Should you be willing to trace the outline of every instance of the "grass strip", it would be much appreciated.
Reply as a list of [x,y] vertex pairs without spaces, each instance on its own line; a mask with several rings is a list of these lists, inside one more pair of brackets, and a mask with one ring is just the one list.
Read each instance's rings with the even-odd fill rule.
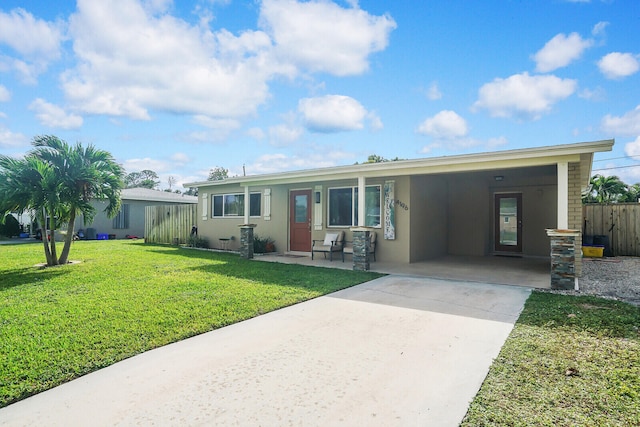
[[44,260],[42,244],[0,245],[0,408],[11,403],[145,351],[379,277],[374,273],[252,261],[245,260],[234,254],[192,250],[160,245],[148,245],[140,241],[79,241],[74,243],[70,257],[82,263],[43,269],[33,267]]
[[540,292],[534,292],[529,298],[519,319],[470,407],[462,426],[640,426],[640,308],[629,304],[595,297],[579,297]]

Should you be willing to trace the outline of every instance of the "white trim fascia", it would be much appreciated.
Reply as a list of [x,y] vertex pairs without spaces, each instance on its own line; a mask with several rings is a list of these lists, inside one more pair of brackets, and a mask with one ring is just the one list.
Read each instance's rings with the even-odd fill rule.
[[327,168],[303,170],[262,175],[254,175],[229,178],[222,181],[209,181],[183,184],[187,187],[204,187],[235,183],[244,186],[314,182],[321,180],[352,179],[356,180],[360,177],[373,178],[422,174],[432,174],[466,172],[487,170],[550,165],[554,165],[560,162],[580,162],[582,154],[611,151],[615,140],[604,140],[591,142],[502,151],[397,161],[340,166]]

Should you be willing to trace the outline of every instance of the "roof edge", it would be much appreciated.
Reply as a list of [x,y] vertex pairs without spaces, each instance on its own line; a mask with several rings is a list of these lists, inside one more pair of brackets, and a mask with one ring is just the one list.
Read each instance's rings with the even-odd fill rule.
[[446,164],[456,165],[461,164],[470,164],[491,161],[502,161],[514,159],[553,157],[566,156],[611,151],[615,142],[614,138],[603,140],[559,145],[468,154],[412,159],[378,163],[364,163],[353,165],[346,165],[321,168],[252,175],[238,177],[234,177],[219,181],[207,181],[188,183],[183,184],[185,188],[194,187],[202,187],[229,184],[240,184],[248,182],[256,182],[286,180],[298,178],[312,178],[345,173],[385,171],[393,171],[408,168],[435,166]]

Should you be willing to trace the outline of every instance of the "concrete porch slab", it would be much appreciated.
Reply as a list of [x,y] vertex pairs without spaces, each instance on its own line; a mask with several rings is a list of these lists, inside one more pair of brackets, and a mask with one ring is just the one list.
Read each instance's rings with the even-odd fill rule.
[[[550,260],[545,258],[530,258],[499,256],[476,257],[470,256],[450,256],[414,263],[396,263],[381,261],[370,263],[370,270],[378,273],[404,275],[462,281],[511,285],[538,288],[550,288]],[[353,269],[353,264],[350,256],[345,258],[344,264],[339,256],[332,261],[317,256],[313,261],[310,256],[298,253],[293,255],[285,254],[271,254],[256,256],[256,260],[261,261],[291,263],[314,266],[345,269]]]

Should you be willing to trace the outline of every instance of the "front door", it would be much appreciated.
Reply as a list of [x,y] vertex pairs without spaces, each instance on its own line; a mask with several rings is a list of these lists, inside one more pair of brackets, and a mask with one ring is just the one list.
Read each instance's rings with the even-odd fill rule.
[[289,204],[290,208],[290,251],[311,252],[311,190],[298,190],[291,191]]
[[495,252],[507,252],[522,253],[522,194],[518,193],[510,193],[508,194],[495,194],[495,228]]

